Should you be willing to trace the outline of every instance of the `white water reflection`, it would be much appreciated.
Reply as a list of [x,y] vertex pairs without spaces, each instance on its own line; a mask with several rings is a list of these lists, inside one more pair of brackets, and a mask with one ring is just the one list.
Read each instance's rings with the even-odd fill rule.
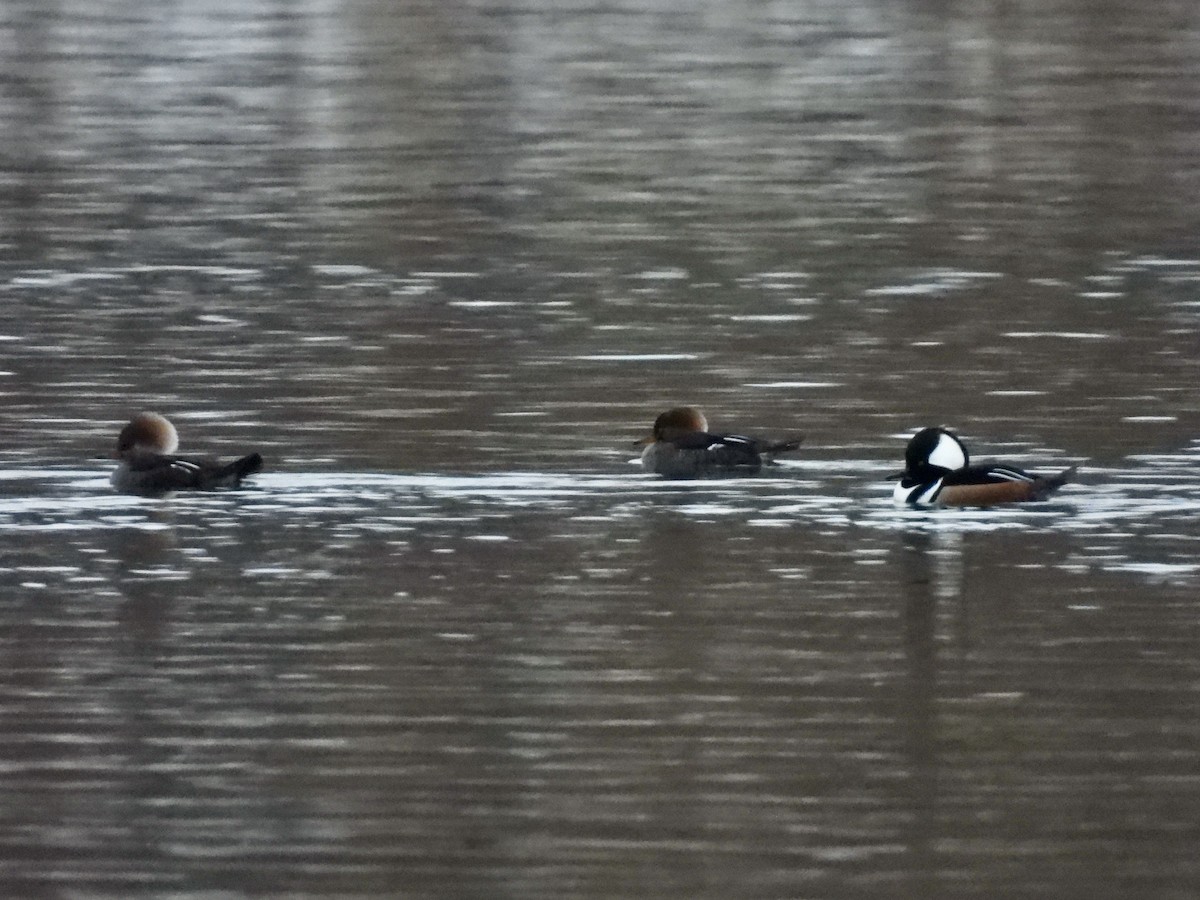
[[673,482],[642,473],[617,474],[516,472],[470,475],[309,472],[260,473],[246,490],[208,494],[183,494],[156,501],[113,494],[105,474],[79,469],[0,469],[0,482],[10,486],[0,503],[0,532],[83,532],[137,527],[153,530],[166,528],[161,515],[244,520],[266,518],[279,522],[337,516],[337,534],[405,532],[451,523],[480,525],[479,539],[501,539],[486,526],[522,511],[556,516],[561,523],[580,523],[595,530],[598,539],[613,525],[638,521],[651,512],[696,525],[724,523],[724,527],[785,529],[801,534],[812,529],[843,531],[848,541],[860,541],[870,533],[925,531],[942,536],[1007,532],[1065,536],[1082,545],[1070,552],[1066,567],[1084,566],[1156,577],[1190,575],[1198,568],[1190,562],[1200,535],[1200,453],[1138,456],[1120,470],[1084,466],[1075,480],[1049,502],[978,509],[914,509],[894,506],[884,474],[892,468],[876,460],[786,460],[758,478]]

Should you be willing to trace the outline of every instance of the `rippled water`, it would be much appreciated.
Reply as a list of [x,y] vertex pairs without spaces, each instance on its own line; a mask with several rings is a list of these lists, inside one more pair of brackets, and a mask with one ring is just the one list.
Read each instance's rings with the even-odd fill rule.
[[[1200,183],[1200,21],[1191,4],[1051,4],[613,3],[220,3],[49,7],[10,2],[0,22],[0,397],[0,798],[0,894],[11,897],[251,894],[514,897],[1193,897],[1200,892],[1200,513]],[[1079,478],[1047,504],[982,511],[896,509],[889,493],[908,433],[930,422],[957,426],[976,454],[1047,469],[1079,463]],[[111,492],[106,458],[119,424],[146,407],[172,416],[189,451],[262,450],[268,465],[245,491],[144,501]],[[807,435],[803,452],[756,479],[671,484],[640,473],[632,445],[665,406],[698,403],[716,428]]]

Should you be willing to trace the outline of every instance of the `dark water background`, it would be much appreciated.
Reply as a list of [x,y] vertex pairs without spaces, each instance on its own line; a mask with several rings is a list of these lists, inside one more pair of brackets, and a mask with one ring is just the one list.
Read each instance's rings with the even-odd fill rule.
[[[4,897],[319,895],[512,898],[1195,898],[1200,892],[1200,13],[1194,2],[476,2],[11,2],[0,4],[0,889]],[[928,513],[894,509],[888,491],[908,432],[930,422],[957,426],[978,454],[1049,468],[1080,462],[1080,479],[1051,503],[1021,509]],[[113,495],[104,459],[121,422],[143,408],[171,415],[188,450],[262,450],[268,469],[247,492],[147,501]],[[806,451],[760,480],[678,485],[641,475],[629,445],[665,406],[698,403],[717,428],[807,435]]]

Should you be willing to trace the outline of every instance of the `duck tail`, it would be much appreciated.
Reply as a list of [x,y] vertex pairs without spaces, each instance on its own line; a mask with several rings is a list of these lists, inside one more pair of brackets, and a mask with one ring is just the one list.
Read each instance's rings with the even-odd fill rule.
[[768,444],[763,448],[762,452],[769,455],[773,455],[796,450],[801,446],[803,439],[803,435],[799,435],[777,442]]
[[228,478],[236,485],[244,478],[256,473],[262,469],[263,460],[260,454],[256,452],[240,458],[230,463],[223,468],[220,474],[221,478]]
[[1045,499],[1055,492],[1069,481],[1073,479],[1077,471],[1077,466],[1072,466],[1057,474],[1037,477],[1032,485],[1032,499],[1041,500]]

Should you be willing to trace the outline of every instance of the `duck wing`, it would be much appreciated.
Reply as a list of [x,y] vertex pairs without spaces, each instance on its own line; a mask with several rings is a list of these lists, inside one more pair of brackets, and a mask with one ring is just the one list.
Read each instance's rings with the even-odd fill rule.
[[1068,481],[1075,474],[1075,466],[1054,475],[1034,474],[1008,464],[993,464],[967,467],[944,475],[941,488],[936,497],[938,504],[954,506],[988,506],[1002,503],[1044,500]]

